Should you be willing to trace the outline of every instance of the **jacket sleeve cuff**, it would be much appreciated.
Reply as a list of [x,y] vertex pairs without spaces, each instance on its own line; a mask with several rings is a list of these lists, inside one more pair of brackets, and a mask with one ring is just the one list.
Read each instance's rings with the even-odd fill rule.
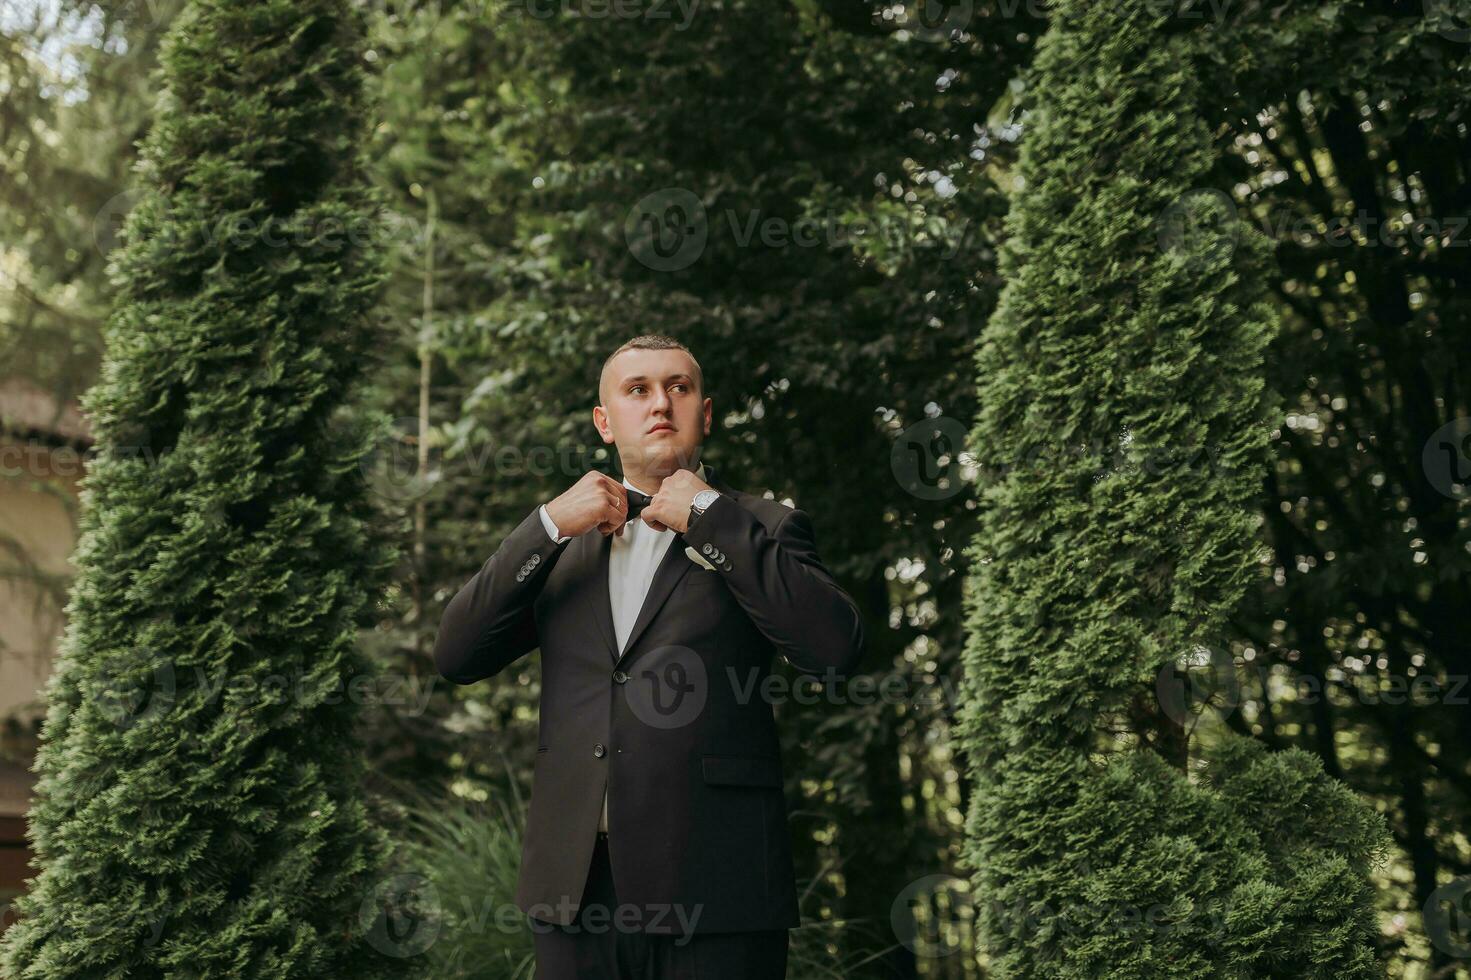
[[[709,544],[715,551],[717,539],[723,536],[730,540],[729,531],[756,520],[752,515],[727,495],[721,494],[681,536],[686,545],[690,546],[698,553],[704,555],[703,546]],[[715,562],[707,556],[718,570],[725,571],[720,562]]]
[[538,512],[540,516],[541,522],[548,535],[554,543],[561,544],[571,539],[570,536],[560,535],[558,528],[550,517],[544,504],[539,507]]

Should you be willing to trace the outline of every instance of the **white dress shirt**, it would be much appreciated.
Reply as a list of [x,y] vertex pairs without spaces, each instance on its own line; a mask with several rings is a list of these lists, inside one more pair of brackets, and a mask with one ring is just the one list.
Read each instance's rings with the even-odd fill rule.
[[[621,535],[614,535],[611,540],[608,575],[609,595],[616,641],[621,653],[644,602],[654,574],[673,540],[675,532],[671,530],[657,531],[636,517],[624,525]],[[570,540],[570,536],[562,536],[543,505],[540,509],[541,521],[549,536],[558,543]],[[598,830],[607,831],[607,795],[606,790]],[[705,481],[705,469],[702,462],[695,473],[701,480]],[[627,488],[642,492],[625,478],[623,484]]]

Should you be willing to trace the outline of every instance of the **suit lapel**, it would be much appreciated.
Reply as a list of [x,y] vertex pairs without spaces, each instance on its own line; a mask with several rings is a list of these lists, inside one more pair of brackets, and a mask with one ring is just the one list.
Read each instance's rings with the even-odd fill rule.
[[582,562],[590,567],[591,583],[589,589],[589,598],[592,608],[592,616],[610,654],[616,657],[617,645],[611,610],[611,601],[609,589],[609,559],[611,547],[611,537],[605,536],[594,529],[581,536]]

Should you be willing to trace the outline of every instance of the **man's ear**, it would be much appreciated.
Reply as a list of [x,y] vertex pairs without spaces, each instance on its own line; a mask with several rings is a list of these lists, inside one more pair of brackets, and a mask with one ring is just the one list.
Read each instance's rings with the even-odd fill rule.
[[711,431],[711,426],[713,410],[713,400],[708,397],[704,399],[704,435],[708,436]]
[[614,442],[614,437],[605,411],[602,406],[595,406],[592,411],[594,424],[602,439],[605,444],[610,444]]

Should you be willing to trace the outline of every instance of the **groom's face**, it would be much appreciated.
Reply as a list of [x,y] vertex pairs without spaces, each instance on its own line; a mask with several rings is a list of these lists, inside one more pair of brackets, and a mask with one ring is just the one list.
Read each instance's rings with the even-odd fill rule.
[[640,472],[661,477],[698,462],[694,455],[711,429],[712,400],[703,396],[698,368],[688,354],[680,350],[649,350],[631,349],[622,352],[609,363],[599,385],[603,404],[594,410],[594,420],[605,443],[615,443],[625,471]]

